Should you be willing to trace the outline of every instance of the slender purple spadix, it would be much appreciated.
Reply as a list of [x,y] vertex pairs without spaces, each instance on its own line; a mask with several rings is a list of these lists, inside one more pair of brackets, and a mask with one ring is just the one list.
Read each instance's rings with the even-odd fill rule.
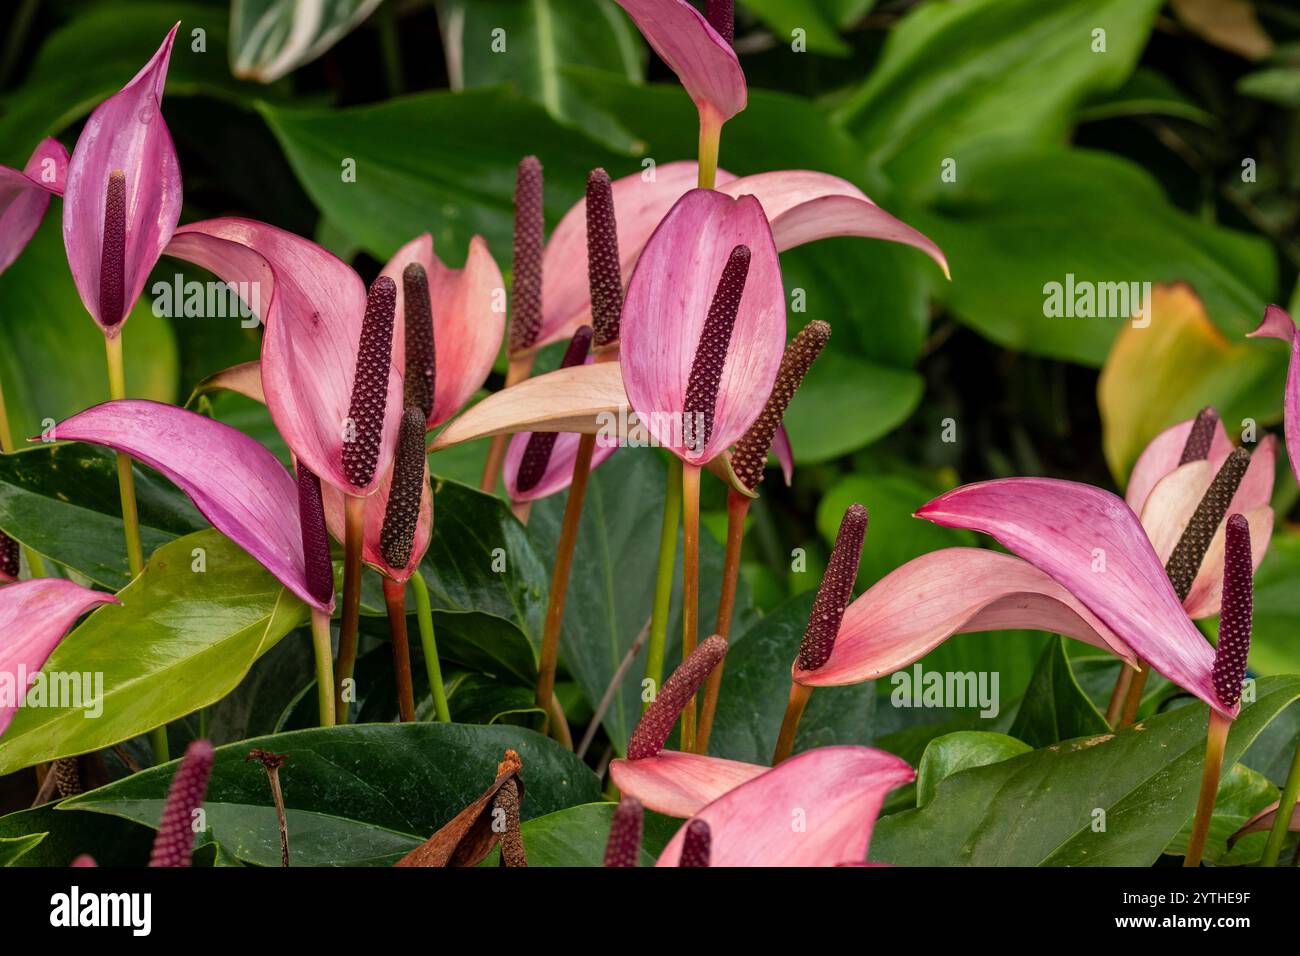
[[671,730],[685,707],[727,652],[728,644],[725,638],[715,634],[698,645],[694,652],[681,663],[659,690],[654,700],[645,711],[629,742],[627,753],[628,761],[658,756]]
[[20,572],[19,544],[14,540],[0,531],[0,576],[17,579]]
[[1199,503],[1166,563],[1166,571],[1180,601],[1186,600],[1214,536],[1228,509],[1249,464],[1250,453],[1239,447],[1227,457]]
[[[520,462],[516,478],[516,486],[519,492],[527,492],[534,488],[544,476],[558,436],[557,432],[535,432],[530,435]],[[560,368],[568,368],[585,364],[593,338],[593,328],[584,324],[576,330],[561,361]]]
[[411,262],[403,270],[403,289],[405,336],[404,407],[416,406],[422,409],[427,420],[432,411],[436,385],[436,356],[431,303],[427,273],[419,263]]
[[734,0],[707,0],[706,9],[706,18],[715,31],[730,44],[734,44]]
[[718,391],[750,264],[751,253],[748,246],[738,245],[733,249],[723,270],[710,307],[690,370],[683,410],[683,437],[686,448],[699,452],[707,445],[714,423]]
[[709,825],[704,819],[692,819],[687,825],[679,860],[678,867],[706,867],[710,866],[711,844],[711,831]]
[[1253,589],[1253,572],[1249,522],[1240,514],[1234,514],[1227,519],[1225,534],[1225,549],[1221,612],[1212,676],[1215,691],[1225,706],[1231,707],[1239,701],[1246,671],[1252,627]]
[[101,254],[99,298],[100,319],[106,327],[114,327],[124,319],[126,234],[126,193],[125,174],[120,170],[114,170],[110,175],[106,189]]
[[214,749],[208,740],[196,740],[190,744],[178,767],[169,790],[149,863],[151,867],[190,867],[194,835],[194,812],[201,807],[214,761]]
[[619,325],[623,302],[623,290],[614,204],[610,178],[604,168],[597,168],[588,175],[585,207],[587,236],[588,270],[595,348],[606,349],[619,341]]
[[814,601],[806,631],[799,651],[797,663],[802,670],[815,670],[824,665],[831,656],[845,611],[850,602],[859,567],[862,548],[868,523],[868,513],[865,507],[855,503],[847,509],[839,527],[831,555]]
[[733,472],[745,487],[752,491],[762,482],[766,463],[775,434],[796,391],[813,363],[828,341],[831,330],[828,323],[814,319],[791,340],[784,353],[773,388],[761,413],[733,449],[731,460]]
[[642,836],[644,812],[642,804],[634,797],[624,794],[614,812],[608,837],[604,859],[604,867],[622,868],[638,866]]
[[390,491],[380,535],[380,552],[385,562],[393,569],[404,569],[409,562],[417,528],[426,467],[425,430],[425,417],[421,409],[413,406],[407,409],[401,420]]
[[300,459],[297,464],[297,487],[307,588],[311,596],[326,606],[334,595],[334,579],[330,553],[329,538],[325,519],[320,479]]
[[1188,434],[1179,462],[1179,466],[1200,460],[1206,460],[1209,456],[1215,434],[1215,428],[1218,422],[1218,412],[1211,406],[1205,406],[1197,415]]
[[385,415],[395,316],[396,284],[387,276],[380,276],[370,287],[361,332],[349,413],[351,428],[342,448],[342,462],[345,475],[355,486],[366,486],[373,480],[378,460]]
[[544,245],[543,190],[543,171],[539,160],[534,156],[525,156],[518,165],[515,196],[515,218],[512,273],[512,296],[508,351],[513,356],[530,348],[535,344],[541,328],[542,316],[542,266]]

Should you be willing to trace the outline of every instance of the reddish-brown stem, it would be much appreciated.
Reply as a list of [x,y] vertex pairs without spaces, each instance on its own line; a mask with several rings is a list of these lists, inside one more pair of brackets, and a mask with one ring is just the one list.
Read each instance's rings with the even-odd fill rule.
[[772,762],[774,767],[791,755],[800,721],[811,695],[812,687],[807,685],[792,682],[789,700],[780,730]]
[[365,514],[367,498],[345,496],[345,555],[342,612],[336,673],[335,716],[338,724],[347,724],[349,712],[345,692],[353,676],[356,661],[360,610],[360,597],[362,566],[361,559]]
[[[718,612],[714,632],[728,639],[733,615],[743,541],[745,522],[752,499],[732,488],[728,496],[728,525],[726,549]],[[710,674],[702,701],[696,743],[696,752],[704,755],[707,751],[721,686],[725,657]]]
[[[507,433],[492,437],[480,485],[481,490],[490,494],[495,493],[507,447],[511,436]],[[505,380],[505,388],[509,388],[528,378],[534,365],[535,353],[530,353],[510,358]]]
[[1126,663],[1121,661],[1119,674],[1108,705],[1105,716],[1108,725],[1113,729],[1119,729],[1119,722],[1131,683],[1136,672]]
[[[686,659],[695,650],[698,640],[699,585],[699,510],[700,466],[683,461],[683,621],[682,660]],[[693,696],[681,714],[681,751],[694,752],[696,737],[696,702]]]
[[1119,724],[1119,728],[1127,727],[1133,724],[1136,718],[1150,670],[1148,662],[1141,661],[1139,670],[1133,674],[1125,699],[1124,705]]
[[401,722],[413,722],[415,718],[415,707],[413,693],[413,683],[410,660],[408,631],[405,607],[406,583],[383,577],[383,591],[388,613],[400,718]]
[[1199,867],[1202,859],[1211,820],[1216,801],[1227,738],[1232,721],[1215,710],[1211,710],[1207,735],[1206,753],[1197,808],[1183,866],[1190,868]]
[[558,696],[553,692],[551,710],[551,735],[564,747],[571,751],[575,750],[570,726]]
[[549,715],[554,688],[555,675],[567,590],[577,538],[582,509],[595,445],[595,435],[584,435],[579,443],[572,479],[567,498],[551,582],[540,656],[538,681],[535,699],[537,706]]

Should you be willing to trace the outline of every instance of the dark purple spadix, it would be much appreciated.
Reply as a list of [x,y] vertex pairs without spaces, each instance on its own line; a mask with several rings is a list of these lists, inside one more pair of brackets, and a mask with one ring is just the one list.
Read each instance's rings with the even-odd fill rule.
[[635,797],[624,795],[614,812],[608,837],[604,859],[604,866],[618,868],[638,866],[642,836],[644,812],[642,804]]
[[585,207],[586,215],[588,265],[590,293],[595,345],[599,349],[608,348],[619,341],[623,291],[614,205],[610,179],[605,169],[597,168],[588,175]]
[[193,828],[195,811],[201,807],[214,763],[214,751],[210,741],[199,739],[190,744],[181,760],[170,787],[152,850],[149,867],[190,867],[195,832]]
[[1211,542],[1228,509],[1249,464],[1250,453],[1239,447],[1227,457],[1199,503],[1166,563],[1166,572],[1181,602],[1186,600]]
[[18,578],[20,571],[19,544],[14,540],[0,531],[0,573],[11,578]]
[[509,336],[509,353],[515,355],[533,347],[540,331],[542,318],[542,265],[544,244],[543,189],[543,173],[541,164],[535,156],[526,156],[520,161],[517,172],[515,199],[515,221],[513,250],[511,314]]
[[686,448],[697,453],[703,450],[708,442],[714,422],[718,392],[730,342],[749,270],[751,254],[748,246],[738,245],[733,249],[723,270],[705,322],[691,367],[684,404],[683,438]]
[[1239,701],[1246,671],[1252,627],[1253,591],[1253,572],[1249,522],[1240,514],[1234,514],[1227,519],[1225,534],[1225,549],[1221,612],[1212,676],[1216,693],[1225,706],[1231,707]]
[[825,664],[830,658],[845,611],[850,601],[860,562],[861,552],[868,524],[868,511],[860,504],[853,504],[847,509],[839,527],[833,549],[811,610],[809,621],[798,655],[797,664],[802,670],[816,670]]
[[380,276],[370,287],[360,337],[356,370],[349,409],[350,439],[343,442],[342,461],[345,476],[356,486],[366,486],[373,480],[377,466],[385,415],[395,317],[396,286],[391,278]]
[[297,464],[297,484],[307,588],[312,597],[323,604],[328,604],[334,593],[334,581],[327,528],[325,519],[320,480],[301,460]]
[[[544,476],[558,436],[557,432],[538,432],[530,434],[521,459],[516,479],[517,491],[526,492],[536,487]],[[581,365],[586,361],[593,338],[593,330],[591,326],[582,325],[574,334],[561,361],[561,369]]]
[[794,394],[816,358],[827,343],[831,331],[828,323],[815,319],[802,329],[789,344],[784,353],[773,388],[761,413],[733,449],[731,461],[733,471],[745,487],[752,491],[762,482],[766,463],[776,431]]
[[1188,434],[1179,462],[1180,466],[1197,460],[1206,460],[1209,456],[1218,420],[1218,411],[1211,406],[1205,406],[1197,415]]
[[706,867],[710,866],[711,844],[711,829],[705,820],[697,818],[688,822],[679,859],[679,867]]
[[706,17],[710,25],[730,44],[734,44],[734,0],[707,0],[706,9]]
[[403,570],[410,561],[418,520],[426,469],[425,418],[420,408],[412,406],[406,410],[401,419],[392,480],[380,536],[380,552],[386,564],[394,570]]
[[727,652],[728,641],[720,635],[713,635],[698,645],[694,652],[681,663],[659,690],[654,700],[645,711],[630,740],[626,759],[633,760],[657,756],[661,752],[671,730],[687,704]]
[[101,243],[101,255],[99,301],[100,318],[105,327],[114,327],[124,319],[125,291],[126,210],[126,186],[124,173],[120,170],[111,172],[106,189],[103,232]]
[[422,265],[412,262],[403,271],[404,331],[405,364],[404,377],[404,407],[418,406],[424,413],[427,422],[433,408],[436,379],[436,354],[430,294],[427,275]]

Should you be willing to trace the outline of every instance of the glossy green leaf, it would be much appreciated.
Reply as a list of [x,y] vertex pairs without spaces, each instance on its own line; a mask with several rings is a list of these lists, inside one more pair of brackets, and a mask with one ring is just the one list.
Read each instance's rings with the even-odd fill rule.
[[150,830],[127,821],[98,818],[85,814],[60,812],[53,803],[18,811],[0,817],[0,847],[8,840],[11,846],[26,846],[21,854],[12,857],[2,865],[14,866],[67,867],[76,856],[89,853],[100,866],[141,866],[148,862],[153,835]]
[[976,731],[961,731],[937,737],[928,744],[917,768],[916,791],[916,805],[921,808],[932,800],[939,785],[945,779],[962,770],[990,765],[1030,751],[1032,747],[1023,741],[1004,734]]
[[[427,838],[473,800],[495,779],[497,765],[507,748],[516,750],[522,759],[525,794],[520,814],[526,820],[567,807],[599,800],[599,781],[577,758],[552,741],[524,728],[415,723],[411,724],[368,724],[294,731],[219,747],[205,804],[210,833],[229,853],[246,862],[277,866],[279,859],[278,831],[267,778],[262,766],[243,760],[250,749],[259,748],[290,755],[280,773],[288,819],[291,864],[386,865]],[[150,769],[60,804],[63,809],[96,811],[156,827],[175,764]]]
[[18,837],[0,837],[0,867],[12,866],[29,851],[41,843],[47,834],[43,833],[36,833]]
[[[1235,844],[1230,856],[1227,841],[1251,816],[1279,800],[1279,790],[1264,775],[1241,764],[1235,764],[1221,780],[1205,846],[1204,857],[1209,863],[1239,865],[1258,861],[1267,837],[1263,833]],[[1191,831],[1190,820],[1171,842],[1166,852],[1176,856],[1184,856]]]
[[[916,372],[885,366],[828,349],[816,362],[788,408],[785,419],[797,463],[814,463],[828,460],[861,448],[893,430],[915,410],[920,401],[924,385],[922,378]],[[827,408],[836,408],[836,415],[826,415]]]
[[[125,550],[115,454],[93,446],[67,444],[32,447],[0,459],[0,529],[35,551],[114,591],[131,580]],[[207,527],[206,521],[183,494],[151,471],[136,465],[134,473],[142,543],[146,555],[178,536]]]
[[[27,438],[39,436],[54,424],[83,409],[109,399],[104,336],[85,309],[73,283],[61,235],[61,200],[54,199],[40,229],[18,259],[0,275],[0,379],[14,442],[21,445]],[[167,320],[152,315],[146,292],[124,325],[123,338],[129,396],[173,402],[177,393],[178,361],[175,340]]]
[[235,76],[267,83],[272,82],[320,56],[354,28],[379,6],[381,0],[268,0],[232,0],[230,28],[230,66]]
[[807,51],[826,55],[847,56],[851,49],[838,35],[836,28],[838,11],[834,0],[743,0],[743,4],[773,30],[777,43],[788,47],[796,38],[795,30],[800,31]]
[[[1300,673],[1300,597],[1295,586],[1300,570],[1300,534],[1284,531],[1274,534],[1268,551],[1255,577],[1254,612],[1249,664],[1252,673],[1263,675]],[[1212,621],[1205,624],[1217,634],[1217,625]]]
[[1213,129],[1218,124],[1214,116],[1181,91],[1167,76],[1152,69],[1139,67],[1120,88],[1097,97],[1080,110],[1079,117],[1083,122],[1132,116],[1163,115],[1188,120]]
[[968,157],[981,146],[1061,144],[1071,126],[1073,108],[1091,96],[1122,85],[1144,47],[1161,0],[972,0],[960,3],[930,3],[916,8],[890,32],[881,59],[862,86],[839,107],[835,116],[863,143],[873,162],[884,167],[895,180],[914,188],[938,188],[943,161],[956,160],[958,182],[969,181]]
[[[874,860],[904,865],[1041,865],[1150,866],[1193,814],[1204,756],[1207,708],[1198,702],[1148,719],[1118,734],[1079,739],[948,777],[926,807],[885,817],[877,825],[870,852]],[[1281,710],[1300,697],[1300,675],[1259,680],[1256,701],[1244,706],[1231,731],[1225,753],[1225,767],[1231,767],[1260,732]]]
[[1109,733],[1110,728],[1102,714],[1084,692],[1073,674],[1063,638],[1058,635],[1050,639],[1021,702],[1016,719],[1012,726],[1011,735],[1026,742],[1032,747],[1044,747],[1069,739]]
[[1300,108],[1300,69],[1292,65],[1261,70],[1243,76],[1237,83],[1237,92],[1291,109]]
[[[218,532],[210,530],[180,538],[156,551],[140,576],[119,594],[121,606],[103,606],[69,634],[48,659],[43,672],[95,675],[95,687],[78,702],[103,711],[90,720],[85,706],[22,706],[0,742],[0,775],[40,761],[96,750],[131,738],[221,699],[239,684],[255,660],[306,619],[306,607],[247,554]],[[201,549],[207,570],[195,572],[196,550]]]
[[[605,847],[615,807],[614,803],[593,803],[568,808],[521,823],[521,834],[530,867],[603,867]],[[639,866],[650,867],[682,822],[648,812],[644,817]],[[494,850],[480,865],[489,867],[499,865],[499,850]]]
[[[790,670],[806,628],[814,594],[809,592],[790,599],[751,627],[733,632],[738,635],[728,652],[709,750],[714,755],[753,763],[770,764],[791,687]],[[876,704],[875,684],[868,682],[852,686],[816,688],[800,723],[794,752],[837,744],[865,744],[871,741]]]

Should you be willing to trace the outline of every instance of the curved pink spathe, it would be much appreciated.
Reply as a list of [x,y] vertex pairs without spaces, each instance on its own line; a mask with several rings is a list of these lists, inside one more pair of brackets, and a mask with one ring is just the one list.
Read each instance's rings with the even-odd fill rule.
[[[874,824],[888,792],[913,780],[916,773],[904,760],[882,751],[860,746],[833,746],[808,751],[787,759],[768,772],[738,786],[700,810],[693,818],[707,821],[712,836],[710,866],[837,866],[845,861],[866,859]],[[677,866],[686,830],[684,825],[666,846],[656,866]]]
[[1213,649],[1186,614],[1145,531],[1129,507],[1115,495],[1082,483],[1040,478],[1011,478],[962,486],[931,501],[917,511],[917,516],[943,526],[965,528],[985,533],[1059,582],[1139,656],[1155,669],[1229,718],[1235,717],[1238,707],[1225,708],[1214,691],[1212,680]]
[[255,294],[259,302],[247,302],[265,323],[260,365],[263,390],[272,418],[289,447],[321,480],[350,495],[367,496],[375,490],[391,465],[403,395],[401,375],[395,363],[390,370],[385,421],[374,479],[364,487],[351,484],[342,467],[344,427],[348,418],[366,298],[364,283],[351,267],[319,246],[292,233],[261,222],[237,218],[222,218],[186,225],[177,230],[166,253],[199,265],[235,285],[242,298]]
[[176,407],[147,400],[118,400],[94,406],[55,426],[57,439],[84,442],[112,448],[153,467],[184,491],[214,526],[251,555],[292,592],[312,607],[333,611],[333,596],[327,605],[313,599],[307,586],[296,482],[270,452],[248,436],[224,424]]
[[[179,221],[182,199],[181,175],[174,144],[162,116],[160,105],[177,25],[173,27],[154,56],[124,88],[100,104],[87,120],[68,164],[63,215],[63,233],[70,269],[84,305],[109,338],[117,335]],[[106,317],[99,314],[100,278],[106,192],[110,176],[116,171],[124,172],[126,192],[126,232],[123,317]]]
[[[503,466],[503,483],[510,501],[532,501],[542,499],[567,488],[571,483],[581,437],[579,433],[563,432],[558,434],[543,475],[538,483],[526,491],[521,491],[518,486],[518,471],[532,432],[520,432],[513,435],[508,446]],[[598,434],[593,450],[590,470],[593,471],[619,449],[618,440]]]
[[[1149,442],[1137,459],[1131,471],[1125,493],[1126,502],[1135,514],[1141,515],[1148,495],[1160,480],[1179,467],[1183,450],[1195,420],[1189,419],[1165,429]],[[1216,469],[1232,451],[1233,447],[1220,420],[1216,420],[1208,460],[1215,463]]]
[[[691,464],[705,464],[739,439],[761,411],[770,393],[785,345],[785,301],[775,243],[761,204],[750,195],[735,200],[713,190],[695,189],[686,194],[665,217],[644,249],[630,282],[623,310],[620,361],[629,402],[656,442]],[[702,450],[688,450],[682,433],[688,380],[708,311],[728,256],[738,244],[750,247],[750,266],[718,390],[712,431]]]
[[119,603],[118,599],[110,594],[85,588],[65,579],[44,578],[25,581],[0,587],[0,735],[5,732],[26,693],[27,688],[62,638],[83,613],[104,603]]
[[[779,253],[812,241],[835,236],[853,236],[899,242],[921,249],[948,274],[948,264],[941,250],[925,236],[883,211],[851,183],[829,174],[804,170],[771,172],[739,178],[719,168],[716,179],[717,190],[734,198],[756,195],[768,216]],[[591,323],[586,250],[585,198],[569,209],[547,243],[544,260],[542,345],[570,337],[578,325]],[[612,185],[623,279],[626,285],[649,238],[672,206],[696,185],[698,170],[695,162],[671,162],[618,179]]]
[[634,760],[619,758],[610,762],[611,778],[622,793],[637,798],[647,809],[670,816],[682,818],[690,817],[729,791],[769,771],[769,767],[709,756],[671,751],[662,751],[657,756]]
[[1249,333],[1249,337],[1273,337],[1288,343],[1291,350],[1284,396],[1285,437],[1289,460],[1296,479],[1300,483],[1300,336],[1289,314],[1279,306],[1268,305],[1260,325],[1253,332]]
[[398,370],[405,370],[405,317],[403,271],[412,261],[421,265],[427,274],[433,317],[436,370],[433,408],[427,422],[428,429],[442,423],[462,408],[485,382],[500,351],[505,328],[504,283],[499,269],[482,237],[475,236],[470,243],[465,267],[458,269],[447,268],[435,254],[431,234],[425,233],[404,245],[385,266],[381,274],[392,278],[397,288],[397,304],[393,346],[393,363]]
[[1094,645],[1136,666],[1135,654],[1123,640],[1058,582],[1028,562],[1006,554],[978,548],[947,548],[921,555],[891,572],[852,602],[846,610],[830,658],[822,667],[807,671],[793,664],[792,679],[805,685],[822,686],[853,684],[881,677],[913,663],[956,633],[1031,629],[1063,634]]
[[744,109],[747,103],[747,88],[744,73],[730,43],[716,32],[705,17],[685,0],[615,0],[633,20],[646,40],[659,56],[673,71],[700,112],[702,126],[708,122],[718,127]]
[[62,195],[66,182],[68,154],[57,140],[48,137],[38,145],[22,171],[0,165],[0,274],[10,266],[32,238],[47,212],[51,195]]
[[[391,489],[394,463],[383,477],[366,507],[362,544],[362,560],[383,574],[399,582],[406,582],[416,570],[428,549],[431,538],[433,523],[432,492],[429,474],[426,468],[415,535],[407,564],[401,568],[391,567],[384,559],[380,545],[381,534]],[[327,526],[331,535],[339,542],[345,539],[345,504],[343,494],[332,486],[322,485],[322,494]]]

